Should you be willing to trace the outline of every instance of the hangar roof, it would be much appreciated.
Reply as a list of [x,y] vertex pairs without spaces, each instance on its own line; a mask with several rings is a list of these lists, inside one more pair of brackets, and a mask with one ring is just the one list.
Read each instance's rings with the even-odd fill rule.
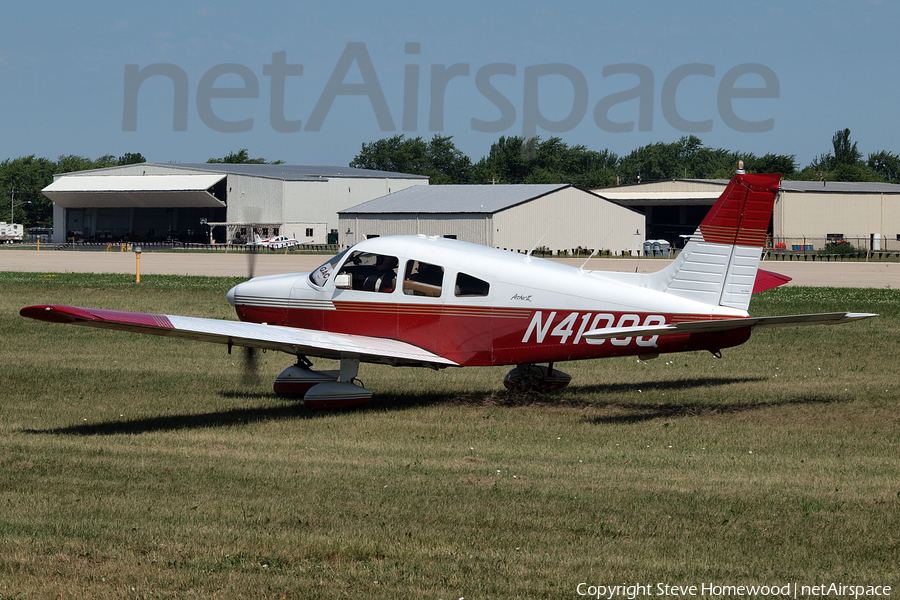
[[42,193],[59,205],[66,208],[79,207],[222,207],[226,204],[214,196],[211,189],[226,177],[223,173],[204,175],[147,175],[143,176],[127,175],[86,175],[75,177],[61,177],[43,189]]
[[[823,192],[840,193],[896,193],[900,194],[900,185],[891,183],[875,182],[811,181],[798,181],[781,179],[780,188],[785,191],[802,192],[812,192],[819,193]],[[675,180],[701,183],[716,184],[724,186],[728,184],[730,180],[718,179],[694,179],[690,180]]]
[[194,163],[184,163],[169,166],[226,173],[246,175],[287,180],[315,180],[333,178],[348,178],[429,179],[426,176],[350,167],[328,166],[252,164]]
[[449,185],[413,186],[340,211],[338,214],[411,213],[468,213],[491,214],[572,186],[568,184],[519,184],[515,185]]
[[788,191],[823,193],[864,193],[868,194],[877,193],[885,193],[900,194],[900,185],[896,184],[876,182],[841,182],[827,181],[823,183],[822,181],[790,181],[782,180],[781,185],[782,189]]
[[[330,178],[365,178],[388,179],[428,179],[427,176],[348,167],[274,164],[189,163],[141,163],[141,164],[118,166],[92,170],[88,172],[103,177],[113,174],[118,170],[133,171],[143,165],[177,171],[202,171],[214,173],[244,175],[288,181],[324,181]],[[82,172],[66,173],[66,176],[83,177]]]
[[[677,179],[656,182],[600,188],[591,191],[602,197],[626,206],[693,205],[712,205],[721,193],[719,187],[724,188],[730,181],[723,179]],[[783,191],[805,193],[884,194],[900,194],[900,185],[875,182],[834,182],[781,180],[780,186]],[[691,184],[701,184],[709,187],[706,190]],[[694,189],[678,191],[679,187]]]

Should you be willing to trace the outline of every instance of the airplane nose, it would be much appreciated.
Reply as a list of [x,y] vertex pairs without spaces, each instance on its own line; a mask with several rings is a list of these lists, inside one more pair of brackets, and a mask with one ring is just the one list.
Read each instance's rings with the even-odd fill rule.
[[226,295],[226,299],[233,308],[235,305],[235,293],[238,286],[236,285],[229,290]]

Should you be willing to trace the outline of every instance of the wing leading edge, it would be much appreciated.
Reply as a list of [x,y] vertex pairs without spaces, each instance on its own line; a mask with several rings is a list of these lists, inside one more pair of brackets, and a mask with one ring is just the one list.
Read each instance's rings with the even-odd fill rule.
[[721,332],[735,329],[763,327],[839,324],[877,316],[877,314],[863,313],[838,312],[832,313],[729,319],[665,324],[656,326],[617,327],[597,329],[584,333],[582,337],[596,340],[634,336],[647,336]]
[[39,305],[20,309],[21,316],[49,322],[73,324],[209,342],[279,351],[295,355],[304,355],[328,358],[357,358],[364,362],[399,365],[436,367],[457,366],[455,362],[408,343],[392,339],[319,331],[245,322],[169,315],[163,315],[55,305]]

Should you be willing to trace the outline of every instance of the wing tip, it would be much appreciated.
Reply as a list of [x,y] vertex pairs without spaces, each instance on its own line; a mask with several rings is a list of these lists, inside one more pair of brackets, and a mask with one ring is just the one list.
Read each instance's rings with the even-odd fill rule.
[[71,323],[80,320],[93,320],[92,316],[81,308],[77,307],[54,305],[35,305],[22,308],[19,312],[20,316],[47,322],[60,323]]

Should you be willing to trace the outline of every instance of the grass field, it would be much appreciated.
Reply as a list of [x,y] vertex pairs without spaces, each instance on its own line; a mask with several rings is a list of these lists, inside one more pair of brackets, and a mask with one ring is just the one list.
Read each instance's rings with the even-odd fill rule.
[[515,396],[500,385],[507,367],[432,371],[362,365],[359,377],[377,396],[362,410],[313,412],[273,395],[270,381],[292,360],[287,355],[262,354],[259,382],[245,382],[240,359],[219,346],[31,321],[17,316],[24,305],[49,302],[233,319],[223,295],[234,279],[147,277],[137,286],[128,275],[0,274],[0,598],[578,598],[577,584],[864,584],[900,587],[900,345],[900,304],[897,291],[783,287],[755,296],[750,312],[758,315],[850,310],[881,313],[881,317],[837,327],[763,329],[719,360],[706,353],[670,355],[646,362],[625,358],[558,365],[574,376],[571,387],[553,395]]

